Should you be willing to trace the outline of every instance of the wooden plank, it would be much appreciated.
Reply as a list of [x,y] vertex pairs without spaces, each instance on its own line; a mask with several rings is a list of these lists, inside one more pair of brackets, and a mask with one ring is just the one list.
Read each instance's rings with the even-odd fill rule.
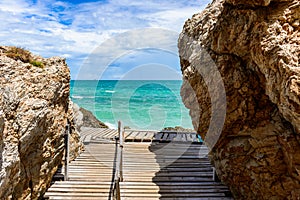
[[167,185],[168,186],[160,185],[151,186],[147,185],[137,185],[139,184],[133,185],[122,185],[122,188],[125,189],[140,189],[147,190],[158,189],[165,190],[169,189],[184,190],[188,189],[192,190],[207,189],[224,189],[228,190],[228,188],[226,186],[222,185],[217,186],[211,185],[207,186],[203,185],[198,185],[194,186],[188,185],[184,186],[184,185],[177,183],[179,184],[171,186]]
[[115,130],[105,129],[107,130],[103,130],[99,131],[100,135],[99,133],[99,137],[104,138],[109,138],[108,135],[113,131]]
[[[197,188],[191,189],[187,188],[183,189],[182,188],[178,188],[172,189],[174,188],[168,188],[162,189],[158,187],[156,188],[138,188],[140,189],[134,188],[127,189],[123,188],[121,191],[121,192],[123,195],[127,195],[124,193],[145,193],[158,194],[169,193],[173,194],[180,193],[196,193],[200,196],[201,193],[204,193],[208,195],[208,193],[223,193],[222,196],[224,196],[224,192],[228,191],[226,190],[228,189],[219,189],[215,188],[201,189]],[[77,190],[81,192],[87,192],[91,190],[87,189],[87,190],[82,189],[81,190]],[[215,194],[209,194],[213,196]],[[99,192],[102,191],[101,189]],[[93,189],[92,191],[94,191]]]
[[45,196],[45,197],[49,196],[53,196],[68,197],[66,196],[72,197],[76,197],[74,198],[81,197],[108,197],[108,193],[106,192],[100,193],[102,192],[97,192],[83,193],[69,192],[71,193],[61,192],[47,192]]
[[159,133],[155,133],[154,136],[153,142],[154,141],[161,141],[161,139],[163,135],[163,133],[161,132],[157,132]]
[[[204,182],[184,182],[180,183],[174,182],[162,182],[164,181],[159,182],[159,186],[175,186],[173,185],[179,186],[177,185],[186,186],[195,186],[199,187],[211,185],[222,185],[221,183],[217,182],[215,182],[211,180],[212,181]],[[152,182],[122,182],[121,185],[138,185],[153,186],[157,186],[157,183],[155,183],[151,181]]]
[[174,141],[172,140],[176,137],[176,133],[169,133],[169,137],[168,137],[167,141]]
[[75,184],[56,184],[56,183],[51,186],[52,187],[48,189],[51,190],[49,189],[60,188],[67,188],[67,189],[71,188],[73,189],[78,188],[82,188],[99,189],[109,189],[111,187],[111,183],[102,185],[101,184],[97,184],[90,182],[87,184],[77,184],[79,183]]
[[[153,180],[153,177],[132,177],[124,176],[124,181],[130,181],[128,182],[135,181],[133,182],[144,181],[153,181],[157,183],[157,184],[161,181],[166,182],[170,181],[171,182],[208,182],[212,180],[212,177],[158,177],[157,180]],[[95,178],[95,180],[100,180],[99,178]],[[70,180],[72,180],[71,178],[70,176]],[[81,178],[76,178],[79,179]]]
[[157,199],[162,200],[175,200],[173,199],[180,200],[232,200],[232,198],[224,197],[199,197],[201,196],[197,197],[165,197],[167,196],[161,197],[134,197],[132,196],[128,197],[124,196],[126,197],[122,197],[122,200],[159,200]]
[[188,142],[192,143],[193,142],[192,133],[187,133],[186,135],[187,139],[187,143]]
[[145,134],[142,139],[142,142],[151,142],[153,138],[154,134],[154,132],[147,132],[149,131],[145,132]]
[[175,141],[181,141],[181,135],[177,133],[175,137],[174,136],[173,141],[177,142]]
[[[106,196],[104,197],[76,197],[76,200],[106,200],[109,198]],[[50,199],[48,200],[74,200],[74,197],[70,196],[72,197],[68,197],[64,196],[63,197],[59,196],[52,196],[48,198]]]
[[108,193],[110,192],[110,188],[53,188],[53,187],[48,189],[48,192],[66,192],[71,193],[69,192],[80,193]]
[[102,132],[100,130],[96,128],[92,128],[89,132],[89,135],[93,136],[92,137],[93,140],[99,133],[100,132]]
[[111,130],[109,133],[104,136],[105,137],[112,139],[114,139],[115,136],[118,136],[118,132],[115,130]]
[[89,143],[91,141],[92,135],[87,135],[84,139],[83,143],[84,142],[85,143]]
[[136,177],[149,177],[147,176],[156,177],[212,177],[213,175],[213,174],[210,170],[210,172],[203,171],[205,172],[188,172],[188,173],[183,171],[179,172],[172,172],[166,171],[164,172],[149,172],[146,174],[143,172],[130,172],[130,175],[132,175]]
[[191,134],[192,140],[192,142],[198,142],[198,140],[195,133],[193,133]]
[[91,182],[87,180],[85,181],[79,181],[75,182],[71,181],[55,182],[54,186],[55,185],[79,185],[77,184],[82,185],[110,185],[111,183],[110,181],[106,182],[102,181],[96,182]]
[[135,131],[131,131],[128,133],[125,132],[125,142],[132,141],[133,141],[134,137],[133,139],[132,135],[134,132]]
[[141,139],[138,137],[140,133],[139,131],[133,131],[127,139],[128,141],[130,140],[133,141]]
[[[208,159],[205,155],[209,150],[203,145],[191,144],[196,138],[196,134],[186,133],[176,133],[172,132],[160,133],[156,133],[148,131],[133,131],[127,136],[137,141],[171,141],[175,140],[179,141],[171,144],[151,142],[153,143],[140,142],[124,143],[123,171],[124,175],[124,182],[120,183],[122,199],[137,199],[141,200],[146,199],[206,199],[231,199],[225,196],[228,192],[228,188],[220,183],[212,182],[212,167]],[[113,137],[116,131],[104,129],[87,129],[83,134],[88,140],[85,151],[74,161],[70,164],[69,168],[70,180],[53,184],[46,194],[49,199],[82,199],[86,200],[101,199],[108,199],[115,160],[115,144],[106,144],[95,141],[102,137]]]
[[173,193],[153,193],[122,193],[121,196],[124,197],[159,197],[157,198],[165,197],[172,197],[177,199],[177,197],[225,197],[225,194],[223,193],[212,193],[214,194],[208,193]]
[[167,139],[169,135],[169,133],[163,133],[163,135],[161,141],[162,142],[167,142]]

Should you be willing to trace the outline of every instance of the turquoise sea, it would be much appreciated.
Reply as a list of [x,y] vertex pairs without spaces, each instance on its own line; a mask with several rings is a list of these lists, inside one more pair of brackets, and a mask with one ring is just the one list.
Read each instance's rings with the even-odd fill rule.
[[156,81],[149,80],[145,81],[127,80],[123,80],[119,81],[115,80],[85,81],[81,80],[71,80],[71,99],[80,106],[88,110],[92,111],[97,118],[112,128],[116,128],[117,121],[121,120],[124,125],[134,129],[149,130],[160,130],[165,127],[181,126],[185,128],[192,128],[192,124],[187,110],[182,103],[180,95],[180,89],[182,82],[178,80],[166,81]]

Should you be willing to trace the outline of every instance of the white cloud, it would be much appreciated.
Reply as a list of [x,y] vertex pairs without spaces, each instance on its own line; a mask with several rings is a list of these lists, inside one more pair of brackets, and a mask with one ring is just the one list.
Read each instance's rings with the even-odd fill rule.
[[141,65],[136,67],[131,70],[126,72],[122,77],[122,80],[181,80],[181,73],[179,73],[175,70],[169,66],[157,64],[147,64],[145,65]]
[[[177,48],[177,43],[178,33],[167,29],[155,28],[147,28],[143,29],[132,30],[118,35],[107,40],[96,48],[89,56],[85,62],[80,69],[79,74],[77,78],[82,80],[87,79],[97,79],[102,76],[103,73],[111,63],[115,62],[116,60],[125,55],[130,53],[135,50],[140,49],[147,49],[151,48],[169,52],[176,55],[178,51]],[[160,63],[159,59],[157,59],[157,63]]]
[[[94,2],[79,4],[72,4],[62,0],[38,0],[34,4],[32,0],[2,0],[0,3],[0,16],[1,20],[0,33],[0,41],[1,45],[8,45],[21,46],[47,57],[57,55],[66,56],[72,65],[71,68],[73,79],[74,77],[74,72],[77,71],[81,60],[96,48],[100,46],[104,41],[121,33],[134,29],[138,29],[150,27],[157,27],[170,29],[179,33],[185,20],[203,7],[203,4],[207,4],[208,0],[204,1],[200,0],[192,2],[188,0],[167,0],[163,1],[151,0],[144,1],[136,0],[113,0]],[[135,41],[141,41],[141,35],[134,35],[127,41],[120,42],[111,40],[115,46],[121,48],[120,52],[127,48],[131,48],[132,45],[141,46],[154,46],[153,42],[158,42],[160,46],[174,45],[172,48],[176,48],[176,42],[173,36],[153,33],[153,41],[144,41],[143,44],[134,44]],[[109,57],[112,49],[107,49],[102,51],[104,57]],[[85,77],[90,77],[93,75],[88,75]]]
[[2,0],[0,4],[1,8],[1,10],[5,12],[9,12],[13,14],[14,15],[26,12],[33,12],[33,9],[30,9],[30,6],[26,1],[22,0],[13,0],[15,1],[7,0]]
[[191,13],[195,13],[199,11],[199,9],[197,8],[190,7],[186,8],[178,9],[163,11],[159,12],[148,15],[145,15],[144,18],[147,19],[152,27],[164,27],[170,29],[180,32],[183,26],[183,22],[189,18],[193,17],[192,16]]

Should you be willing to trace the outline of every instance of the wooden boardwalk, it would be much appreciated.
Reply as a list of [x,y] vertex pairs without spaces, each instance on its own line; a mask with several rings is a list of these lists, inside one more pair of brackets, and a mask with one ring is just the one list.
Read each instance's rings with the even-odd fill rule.
[[112,186],[112,178],[114,170],[115,157],[115,153],[116,145],[113,143],[103,143],[99,144],[98,142],[94,143],[91,141],[86,146],[86,150],[75,160],[70,163],[69,168],[69,181],[56,181],[48,190],[44,196],[44,198],[55,199],[79,199],[77,200],[83,199],[87,200],[100,199],[108,199],[112,193],[110,193]]
[[[152,131],[147,131],[135,130],[125,129],[125,142],[171,142],[171,141],[199,143],[199,138],[197,138],[196,133],[177,132],[173,131],[162,131],[158,132]],[[110,140],[114,140],[115,136],[118,136],[118,132],[117,130],[100,128],[84,128],[81,134],[81,136],[85,142],[91,140],[95,141]]]
[[213,181],[213,170],[205,154],[207,154],[207,148],[202,148],[200,151],[201,145],[197,144],[171,143],[127,143],[124,148],[124,180],[121,184],[121,195],[122,199],[134,200],[143,199],[206,199],[210,198],[217,199],[225,199],[225,195],[228,191],[228,188],[221,184]]
[[[177,137],[174,132],[157,133],[149,131],[130,131],[125,133],[126,142],[124,146],[123,156],[123,180],[120,184],[120,189],[121,199],[135,200],[142,199],[156,200],[161,199],[232,199],[225,196],[229,193],[228,188],[220,183],[213,181],[213,170],[207,157],[207,148],[196,141],[190,133],[179,133]],[[69,170],[69,181],[57,181],[49,188],[44,197],[47,199],[82,199],[86,200],[101,199],[111,200],[112,196],[113,183],[117,157],[117,145],[113,139],[118,134],[116,130],[104,129],[85,129],[81,135],[87,149],[74,161],[70,163]]]

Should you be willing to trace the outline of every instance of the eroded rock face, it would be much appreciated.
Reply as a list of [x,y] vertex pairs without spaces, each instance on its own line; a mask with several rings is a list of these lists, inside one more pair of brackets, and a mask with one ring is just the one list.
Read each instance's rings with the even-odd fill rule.
[[80,139],[80,128],[82,124],[81,123],[79,120],[77,120],[79,113],[78,115],[77,108],[78,106],[70,100],[69,102],[68,117],[68,121],[70,128],[70,133],[69,142],[70,146],[69,151],[69,158],[71,161],[78,157],[80,153],[84,150],[84,146]]
[[[219,127],[221,133],[210,154],[211,159],[221,180],[229,186],[236,199],[295,199],[300,197],[300,55],[300,28],[299,24],[300,12],[300,0],[254,0],[248,1],[223,0],[214,1],[201,14],[196,14],[186,22],[179,39],[179,50],[184,81],[181,93],[184,103],[190,110],[190,114],[193,120],[193,124],[198,133],[205,137],[209,127],[216,131]],[[222,110],[226,110],[223,127],[223,122],[210,124],[212,116],[218,115]],[[221,95],[222,91],[220,85],[224,85],[225,95],[224,99]],[[202,75],[210,74],[211,81]],[[220,80],[216,80],[217,74],[221,76]],[[213,68],[217,68],[217,72],[213,72]],[[206,53],[211,58],[207,59]],[[213,60],[213,65],[208,59]],[[219,100],[214,101],[212,97]]]
[[[12,47],[0,47],[0,155],[0,199],[37,199],[43,194],[50,183],[52,176],[55,172],[63,157],[65,127],[70,116],[69,97],[69,89],[70,73],[64,59],[56,57],[46,59],[20,50],[20,52],[15,49],[11,51]],[[22,51],[25,55],[21,55]],[[72,136],[75,138],[80,136]]]
[[98,128],[107,128],[109,127],[95,117],[92,112],[83,108],[78,106],[77,104],[73,103],[74,120],[76,127],[76,129],[80,131],[81,129],[81,127]]

